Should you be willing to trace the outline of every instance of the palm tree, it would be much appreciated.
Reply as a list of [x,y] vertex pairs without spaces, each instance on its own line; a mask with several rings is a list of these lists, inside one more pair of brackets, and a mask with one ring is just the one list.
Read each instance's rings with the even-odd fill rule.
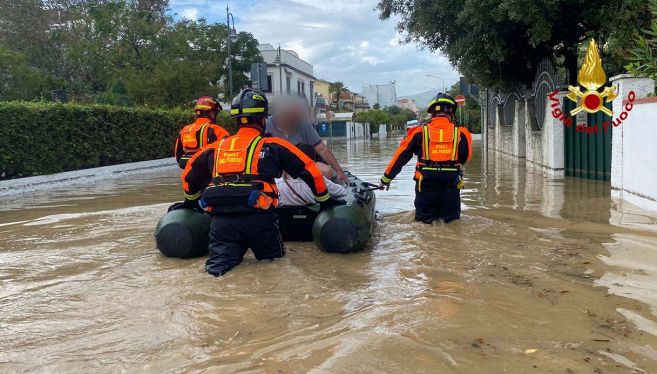
[[333,95],[333,93],[337,93],[336,98],[336,106],[335,108],[337,112],[338,108],[338,105],[341,91],[342,92],[348,91],[347,90],[347,89],[343,82],[339,81],[337,81],[333,83],[329,83],[329,88],[330,100],[329,104],[332,105],[333,99],[332,101]]

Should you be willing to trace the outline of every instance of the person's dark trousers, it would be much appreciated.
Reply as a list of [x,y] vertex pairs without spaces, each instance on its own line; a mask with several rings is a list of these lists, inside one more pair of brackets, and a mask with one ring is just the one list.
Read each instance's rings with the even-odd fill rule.
[[272,212],[264,212],[262,213],[247,213],[216,215],[212,218],[209,236],[209,257],[206,262],[206,271],[212,275],[217,276],[225,274],[241,262],[246,252],[250,248],[258,260],[279,258],[285,256],[285,250],[281,238],[276,214]]
[[419,192],[416,183],[416,195],[414,203],[416,209],[415,220],[430,224],[435,220],[442,219],[447,223],[460,218],[461,207],[460,192],[458,188],[450,186],[437,186],[428,187],[424,186]]

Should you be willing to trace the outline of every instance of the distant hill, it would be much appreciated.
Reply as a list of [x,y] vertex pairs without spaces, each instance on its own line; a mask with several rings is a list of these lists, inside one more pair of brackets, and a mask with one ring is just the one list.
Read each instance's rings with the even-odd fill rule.
[[428,90],[423,92],[422,92],[412,95],[401,96],[397,98],[399,99],[404,98],[413,99],[419,107],[425,107],[428,103],[430,101],[434,98],[438,91],[434,90]]

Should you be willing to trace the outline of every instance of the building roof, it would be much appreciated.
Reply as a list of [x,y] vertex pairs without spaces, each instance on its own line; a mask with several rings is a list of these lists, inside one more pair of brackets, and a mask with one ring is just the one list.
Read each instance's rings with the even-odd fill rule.
[[313,65],[302,59],[299,56],[295,51],[290,50],[280,49],[280,61],[279,58],[279,49],[272,46],[271,44],[266,43],[258,45],[258,47],[264,60],[268,66],[277,66],[279,65],[294,70],[309,77],[314,80],[316,79],[314,76]]

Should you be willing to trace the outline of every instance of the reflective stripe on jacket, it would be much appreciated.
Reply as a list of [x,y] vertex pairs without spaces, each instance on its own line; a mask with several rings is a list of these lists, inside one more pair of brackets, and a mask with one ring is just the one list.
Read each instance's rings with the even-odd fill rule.
[[174,154],[179,164],[185,164],[180,159],[189,159],[202,148],[209,144],[226,137],[230,134],[220,126],[211,122],[209,118],[199,117],[192,123],[184,127],[180,132],[174,147]]

